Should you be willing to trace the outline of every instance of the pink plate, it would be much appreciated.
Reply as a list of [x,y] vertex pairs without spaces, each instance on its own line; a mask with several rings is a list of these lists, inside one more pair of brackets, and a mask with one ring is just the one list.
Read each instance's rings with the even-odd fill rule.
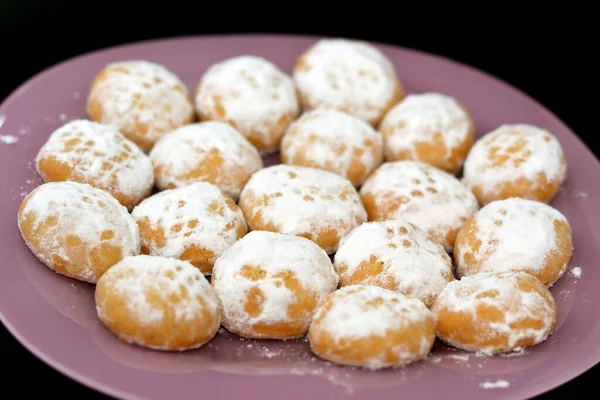
[[[554,115],[523,93],[488,75],[453,61],[411,50],[377,44],[395,63],[408,92],[438,91],[453,95],[462,101],[474,116],[479,136],[503,123],[530,123],[547,128],[556,135],[564,147],[569,165],[568,182],[551,204],[565,214],[573,227],[575,251],[568,272],[552,289],[559,311],[557,331],[549,340],[520,354],[508,356],[480,357],[437,345],[428,359],[401,369],[372,372],[332,365],[313,357],[305,340],[284,342],[244,340],[223,331],[204,348],[179,354],[157,352],[122,343],[104,328],[97,318],[93,298],[94,287],[56,274],[39,262],[25,246],[17,228],[16,216],[22,197],[42,182],[31,164],[38,150],[52,131],[69,120],[86,117],[84,106],[88,89],[94,75],[108,62],[126,59],[145,59],[163,64],[179,75],[192,91],[202,74],[210,65],[227,57],[248,53],[266,57],[288,72],[301,52],[319,38],[312,37],[258,35],[254,36],[219,36],[169,39],[122,46],[81,56],[45,71],[18,88],[0,107],[0,169],[4,171],[0,197],[1,210],[0,247],[3,263],[0,273],[0,319],[19,341],[42,360],[68,376],[99,391],[121,398],[166,399],[231,398],[290,399],[356,399],[438,398],[440,393],[460,393],[462,399],[529,398],[558,386],[590,368],[600,360],[600,294],[596,284],[600,279],[600,269],[595,268],[599,258],[600,218],[596,205],[600,203],[600,164],[578,137]],[[580,278],[571,270],[575,266],[582,268]]]

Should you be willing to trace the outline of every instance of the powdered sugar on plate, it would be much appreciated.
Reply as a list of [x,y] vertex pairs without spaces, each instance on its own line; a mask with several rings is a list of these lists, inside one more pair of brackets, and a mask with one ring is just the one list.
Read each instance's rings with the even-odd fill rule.
[[17,143],[19,139],[17,136],[6,134],[8,135],[0,135],[0,142],[9,145]]
[[578,279],[579,278],[582,276],[582,268],[580,267],[573,267],[570,272],[571,276]]
[[504,380],[498,380],[494,382],[483,382],[478,385],[484,389],[509,388],[510,384],[508,381]]

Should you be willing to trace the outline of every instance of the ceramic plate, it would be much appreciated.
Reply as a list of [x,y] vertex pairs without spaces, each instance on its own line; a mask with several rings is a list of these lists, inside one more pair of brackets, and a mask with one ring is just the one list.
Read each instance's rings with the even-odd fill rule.
[[[565,214],[572,226],[575,249],[569,270],[552,289],[558,308],[557,330],[549,340],[520,354],[480,357],[437,344],[428,359],[404,368],[372,372],[329,364],[314,357],[304,339],[286,342],[245,340],[223,331],[202,349],[177,354],[152,351],[123,343],[104,328],[97,318],[93,298],[94,287],[56,274],[39,262],[24,244],[17,227],[17,211],[23,196],[42,183],[33,166],[34,156],[52,131],[69,120],[86,117],[84,105],[89,86],[94,76],[107,62],[128,59],[145,59],[163,64],[180,76],[192,91],[203,72],[212,64],[228,57],[249,53],[267,58],[289,73],[298,55],[320,38],[292,36],[227,36],[161,39],[122,46],[84,55],[62,63],[39,74],[18,88],[0,107],[0,169],[4,171],[0,191],[0,251],[3,261],[0,270],[0,319],[15,337],[35,355],[64,374],[99,391],[121,398],[166,399],[229,398],[290,399],[356,399],[439,398],[439,393],[461,393],[462,399],[528,398],[549,390],[577,376],[600,361],[600,293],[597,289],[600,273],[596,263],[600,256],[600,213],[596,212],[600,199],[600,164],[576,134],[545,108],[518,90],[488,75],[456,62],[416,51],[375,43],[395,64],[408,92],[438,91],[458,97],[474,115],[478,137],[503,123],[530,123],[546,128],[558,137],[565,150],[569,165],[568,180],[551,204]],[[267,164],[279,162],[276,155]],[[581,274],[574,272],[573,267],[580,267]]]

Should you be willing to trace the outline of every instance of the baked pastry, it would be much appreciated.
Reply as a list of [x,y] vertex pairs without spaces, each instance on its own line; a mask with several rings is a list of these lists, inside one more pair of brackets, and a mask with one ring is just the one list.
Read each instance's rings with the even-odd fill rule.
[[196,90],[195,99],[195,106],[201,120],[215,120],[227,122],[237,129],[264,155],[277,151],[282,137],[289,124],[300,114],[300,108],[292,78],[273,63],[261,57],[249,55],[244,55],[229,58],[212,65],[202,76]]
[[475,125],[469,113],[463,105],[455,98],[445,94],[433,92],[408,95],[385,115],[379,127],[384,139],[385,156],[387,161],[415,160],[425,162],[450,173],[458,173],[474,141]]
[[197,182],[207,182],[215,185],[236,202],[241,190],[251,175],[263,167],[263,161],[255,147],[238,131],[227,123],[218,121],[207,121],[187,125],[179,128],[162,138],[154,147],[150,153],[156,179],[156,186],[161,190],[177,188]]
[[320,108],[306,112],[290,125],[281,142],[281,151],[280,155],[282,163],[324,169],[349,179],[356,187],[360,186],[369,174],[383,163],[383,141],[380,133],[362,119],[335,109]]
[[187,88],[180,78],[163,65],[145,60],[128,60],[106,64],[94,79],[87,98],[87,112],[91,120],[113,126],[147,153],[159,138],[178,127],[192,122],[195,117],[192,98]]
[[200,271],[188,262],[170,258],[142,255],[123,259],[103,275],[96,286],[95,295],[97,313],[101,322],[120,339],[126,342],[157,350],[180,351],[198,348],[208,342],[217,334],[220,324],[220,315],[217,298],[210,284]]
[[310,327],[308,337],[311,351],[322,359],[339,364],[376,369],[404,366],[427,357],[434,343],[436,336],[436,322],[431,312],[420,300],[408,297],[399,292],[385,289],[378,286],[353,285],[344,287],[330,294],[319,306]]
[[463,181],[476,195],[481,205],[497,200],[513,197],[518,197],[543,202],[549,202],[567,179],[567,161],[562,148],[557,138],[545,129],[527,124],[505,124],[486,134],[474,144],[464,164]]
[[239,205],[251,230],[263,230],[305,237],[315,242],[330,254],[337,250],[340,239],[356,227],[367,220],[367,215],[355,187],[347,179],[328,171],[307,167],[280,164],[268,167],[254,173],[242,191],[239,200]]
[[307,331],[315,309],[325,297],[336,289],[338,284],[338,277],[327,254],[315,243],[305,238],[266,231],[253,231],[227,249],[215,264],[211,283],[220,301],[223,326],[232,332],[243,337],[261,339],[287,339],[303,336]]
[[107,192],[89,185],[70,181],[44,183],[25,196],[18,211],[18,227],[26,245],[38,259],[53,271],[71,278],[94,284],[110,267],[126,257],[140,254],[140,243],[138,227],[126,208]]

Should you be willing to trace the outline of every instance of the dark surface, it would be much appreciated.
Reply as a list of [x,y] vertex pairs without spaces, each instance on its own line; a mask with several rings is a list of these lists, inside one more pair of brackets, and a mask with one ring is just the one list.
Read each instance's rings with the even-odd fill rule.
[[[593,24],[586,23],[586,10],[579,8],[574,12],[562,7],[557,11],[546,9],[528,13],[521,9],[508,9],[505,16],[497,9],[472,8],[459,18],[441,10],[433,13],[434,6],[427,4],[428,10],[418,12],[404,8],[395,13],[376,3],[369,3],[368,10],[357,9],[354,15],[328,14],[321,9],[297,3],[285,11],[287,3],[279,3],[277,8],[258,7],[251,4],[242,8],[231,3],[209,4],[198,2],[196,7],[171,1],[150,5],[147,1],[127,12],[120,3],[67,1],[1,0],[0,5],[0,33],[2,40],[0,70],[0,101],[31,76],[56,63],[89,51],[118,44],[161,37],[212,33],[257,32],[304,33],[351,37],[391,43],[449,57],[488,72],[514,85],[546,106],[574,130],[598,156],[599,150],[594,141],[598,127],[591,125],[597,114],[594,90],[598,90],[594,64],[586,46],[591,45]],[[20,395],[57,394],[63,397],[106,398],[51,369],[22,347],[4,328],[0,325],[0,358],[5,368],[3,375],[3,393],[11,393],[16,389]],[[539,398],[563,398],[578,394],[600,378],[600,365],[588,372]],[[350,5],[335,10],[353,11]],[[439,398],[452,398],[447,393]]]

